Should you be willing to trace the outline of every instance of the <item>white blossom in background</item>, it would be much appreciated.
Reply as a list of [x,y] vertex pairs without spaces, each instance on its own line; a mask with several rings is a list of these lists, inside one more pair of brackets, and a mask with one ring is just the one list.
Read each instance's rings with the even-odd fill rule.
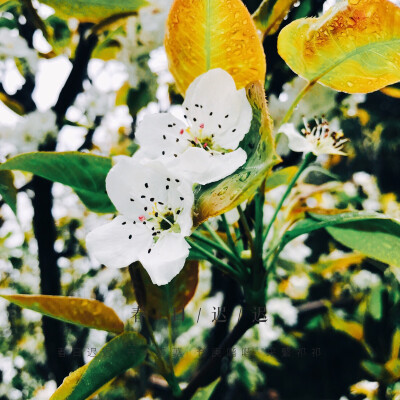
[[291,150],[296,152],[311,153],[317,156],[330,154],[345,155],[347,154],[342,151],[343,146],[349,140],[344,138],[343,132],[341,130],[337,130],[325,120],[321,120],[315,119],[315,126],[311,127],[305,120],[304,123],[305,127],[299,132],[293,123],[288,123],[284,124],[279,128],[279,132],[284,133],[287,137],[289,142],[288,145]]
[[126,35],[120,35],[115,38],[121,43],[121,50],[118,55],[118,59],[125,67],[129,77],[128,80],[131,88],[138,89],[140,84],[145,82],[149,85],[153,85],[154,92],[156,90],[155,83],[155,79],[148,65],[149,57],[150,52],[163,45],[166,21],[172,0],[153,0],[149,6],[140,8],[137,16],[127,19],[126,28]]
[[166,284],[178,274],[182,268],[189,253],[189,246],[184,237],[190,235],[192,225],[192,209],[194,198],[191,186],[186,182],[167,171],[160,162],[144,160],[139,161],[133,158],[125,157],[119,157],[119,161],[110,171],[106,180],[107,193],[120,215],[107,224],[93,230],[87,237],[87,246],[91,255],[101,263],[112,268],[120,268],[125,267],[136,261],[140,261],[154,283],[158,285]]
[[364,380],[352,385],[350,388],[350,392],[353,394],[361,394],[367,396],[363,399],[365,400],[376,400],[377,398],[379,387],[379,383],[375,381],[371,381]]
[[367,197],[362,203],[364,209],[368,211],[380,211],[381,209],[380,196],[380,192],[375,177],[363,171],[359,171],[361,172],[356,172],[353,176],[353,180],[356,185],[360,186],[367,196]]
[[302,273],[297,275],[290,275],[287,286],[284,292],[293,299],[303,299],[307,297],[309,288],[312,282],[308,275],[306,273]]
[[310,248],[306,245],[304,243],[308,236],[306,233],[297,237],[287,244],[284,248],[280,254],[280,257],[287,260],[297,263],[301,263],[305,261],[306,258],[310,256],[312,252]]
[[18,30],[16,29],[0,28],[0,61],[4,61],[8,59],[22,59],[26,61],[30,69],[33,74],[36,70],[38,59],[36,51],[30,48],[27,43],[25,39],[20,36]]
[[283,330],[280,326],[275,324],[274,317],[267,314],[267,322],[260,322],[254,329],[258,329],[259,344],[261,348],[267,348],[283,334]]
[[104,92],[100,90],[94,85],[86,84],[84,92],[79,94],[75,102],[74,106],[79,109],[81,113],[85,115],[89,123],[93,124],[96,118],[97,117],[101,117],[107,114],[107,112],[111,110],[115,101],[115,93],[111,92]]
[[140,23],[140,30],[139,37],[140,41],[149,47],[154,49],[162,45],[164,39],[166,22],[170,8],[172,4],[173,0],[151,0],[149,6],[143,7],[139,9],[138,15]]
[[[296,109],[293,114],[291,120],[296,127],[300,125],[304,116],[314,117],[315,116],[326,114],[331,110],[336,107],[336,103],[335,99],[336,93],[335,91],[323,85],[318,84],[313,86],[307,94],[302,98],[301,106]],[[297,77],[290,82],[284,84],[282,92],[278,97],[273,94],[269,97],[269,111],[271,116],[274,121],[274,125],[278,128],[281,124],[282,119],[301,90],[305,87],[306,83],[304,79]]]
[[289,298],[273,298],[268,300],[266,305],[268,318],[270,318],[270,314],[278,316],[283,320],[286,325],[291,326],[295,325],[297,322],[298,312],[296,306],[295,308]]
[[381,280],[379,276],[378,275],[364,269],[356,273],[351,276],[351,283],[356,287],[361,290],[363,290],[371,288],[380,284]]
[[43,112],[39,111],[35,111],[25,115],[17,122],[15,126],[4,126],[0,127],[0,146],[4,143],[11,144],[14,148],[16,153],[21,153],[35,151],[38,149],[39,144],[44,142],[47,136],[53,136],[57,133],[56,116],[54,112],[50,110]]
[[245,163],[247,156],[245,151],[238,145],[249,130],[252,117],[252,111],[244,89],[238,90],[232,77],[222,69],[213,69],[201,75],[192,82],[187,91],[183,105],[185,122],[178,119],[170,113],[147,115],[139,125],[136,134],[137,142],[141,147],[134,157],[147,157],[161,160],[170,168],[194,183],[205,184],[219,180],[231,174]]

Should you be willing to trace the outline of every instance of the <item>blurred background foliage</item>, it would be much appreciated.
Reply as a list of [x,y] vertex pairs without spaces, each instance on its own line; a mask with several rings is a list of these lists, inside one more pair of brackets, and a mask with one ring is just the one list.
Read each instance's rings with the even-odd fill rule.
[[[269,320],[250,330],[238,344],[231,364],[226,366],[212,396],[216,399],[326,400],[363,399],[400,399],[400,268],[383,264],[353,252],[336,242],[324,231],[317,231],[292,241],[282,253],[278,263],[277,278],[269,287],[267,309]],[[91,22],[56,15],[50,7],[34,2],[1,1],[0,18],[1,107],[0,154],[2,161],[17,153],[51,145],[58,130],[57,150],[80,150],[106,155],[133,154],[135,127],[145,113],[178,109],[182,99],[175,88],[162,47],[165,21],[171,2],[167,0],[152,1],[135,16],[98,27],[98,39],[90,44],[92,53],[87,72],[81,76],[83,85],[75,102],[69,105],[61,122],[53,120],[51,113],[58,93],[51,94],[65,83],[72,66],[70,61],[89,43],[81,39],[93,26]],[[322,167],[312,167],[293,192],[287,206],[282,211],[281,220],[302,210],[315,208],[381,211],[394,218],[400,218],[399,194],[400,100],[381,91],[366,95],[348,95],[317,85],[305,97],[292,119],[300,128],[303,116],[308,120],[324,115],[329,121],[336,121],[350,141],[346,148],[349,157],[320,158]],[[50,279],[48,285],[60,285],[60,294],[100,300],[116,310],[123,321],[146,335],[127,270],[106,269],[87,257],[84,241],[86,234],[102,218],[89,213],[70,189],[55,183],[52,189],[54,200],[52,211],[56,226],[55,248],[59,272],[59,284],[39,270],[36,241],[32,232],[31,177],[27,174],[15,173],[15,182],[18,189],[18,217],[1,201],[0,218],[0,287],[6,293],[40,294],[44,279]],[[0,400],[48,399],[65,376],[88,361],[112,335],[63,323],[55,324],[44,337],[41,315],[0,300]],[[198,290],[185,309],[184,319],[177,315],[174,324],[174,358],[177,374],[183,380],[190,377],[198,363],[214,356],[213,351],[238,317],[241,294],[238,286],[205,263],[200,263]],[[275,128],[304,84],[289,68],[277,53],[278,32],[263,39],[268,68],[265,87]],[[164,397],[165,385],[144,366],[135,372],[131,370],[111,383],[97,398],[110,400]],[[281,27],[300,17],[318,15],[335,1],[303,0],[295,3]],[[290,152],[283,137],[278,137],[278,148],[283,160],[274,171],[296,166],[302,155]],[[271,215],[292,170],[278,179],[280,185],[266,192],[265,215]],[[167,321],[156,320],[155,325],[161,348],[168,354]],[[226,323],[212,323],[217,307],[225,307]],[[244,1],[251,14],[260,5],[260,0]],[[251,205],[245,209],[249,220],[255,216]],[[239,229],[236,216],[231,213],[229,217]]]

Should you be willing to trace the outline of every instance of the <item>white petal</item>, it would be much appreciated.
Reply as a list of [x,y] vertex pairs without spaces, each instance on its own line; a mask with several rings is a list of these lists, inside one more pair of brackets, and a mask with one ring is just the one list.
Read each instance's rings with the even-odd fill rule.
[[242,90],[237,91],[235,95],[240,101],[240,109],[237,115],[236,121],[232,121],[231,125],[223,134],[219,135],[215,135],[215,142],[223,148],[228,149],[236,149],[240,142],[249,131],[250,129],[252,118],[252,109],[250,104],[247,98],[245,89],[240,89]]
[[[106,187],[108,195],[115,206],[120,213],[133,219],[137,219],[143,217],[148,218],[153,209],[154,202],[167,204],[170,193],[176,191],[181,182],[175,182],[175,176],[169,172],[161,162],[144,160],[139,161],[134,158],[123,158],[111,169],[106,179]],[[179,193],[175,194],[179,199]]]
[[306,152],[306,153],[315,151],[310,142],[300,133],[295,129],[294,124],[288,123],[283,125],[279,128],[279,132],[283,133],[287,136],[289,141],[288,145],[291,150],[297,152]]
[[170,282],[182,269],[189,254],[189,245],[181,234],[171,233],[161,237],[153,247],[150,253],[141,256],[140,261],[148,273],[153,283],[157,285],[164,285]]
[[222,179],[230,175],[246,162],[247,156],[246,152],[241,148],[229,153],[221,154],[213,153],[214,155],[204,149],[192,147],[185,151],[178,159],[179,163],[177,167],[181,173],[185,175],[186,179],[190,180],[195,183],[202,184],[202,185]]
[[144,250],[148,249],[152,242],[152,238],[150,230],[143,225],[133,224],[133,221],[122,216],[118,216],[111,222],[97,228],[90,232],[86,239],[87,248],[90,254],[100,263],[112,268],[120,268],[128,266],[133,262],[138,260],[139,256]]
[[170,157],[183,152],[189,146],[188,138],[188,134],[185,132],[186,126],[183,122],[176,118],[172,114],[166,113],[156,114],[146,115],[143,120],[138,126],[135,136],[137,142],[140,146],[140,150],[149,158]]
[[225,71],[218,68],[209,71],[201,75],[192,82],[187,91],[183,107],[190,124],[198,130],[202,129],[202,136],[206,137],[214,133],[216,143],[218,143],[218,137],[222,135],[225,139],[220,139],[226,149],[236,149],[240,141],[248,131],[250,126],[252,114],[251,106],[247,100],[244,89],[238,91],[232,77]]

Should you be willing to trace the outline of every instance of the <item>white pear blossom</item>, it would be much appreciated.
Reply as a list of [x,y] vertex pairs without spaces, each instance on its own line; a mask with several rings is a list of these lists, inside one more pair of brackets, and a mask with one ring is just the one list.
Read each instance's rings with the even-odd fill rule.
[[7,59],[14,59],[14,58],[26,60],[32,72],[35,72],[38,60],[38,57],[36,51],[30,48],[27,43],[25,39],[20,36],[17,29],[0,28],[0,60],[3,61]]
[[283,320],[286,325],[291,326],[295,325],[297,322],[298,312],[296,306],[295,308],[289,298],[273,298],[268,301],[266,306],[267,314],[277,315]]
[[381,280],[379,276],[378,275],[364,269],[351,276],[351,281],[354,286],[361,290],[365,290],[371,288],[380,284]]
[[48,135],[55,135],[58,129],[56,123],[56,116],[54,112],[50,110],[46,111],[35,111],[26,115],[19,120],[15,126],[0,126],[0,145],[7,144],[14,146],[16,152],[29,152],[37,150],[40,143],[44,142]]
[[286,135],[289,141],[288,145],[291,150],[297,152],[312,153],[316,156],[328,154],[347,155],[342,150],[343,146],[348,140],[343,137],[343,131],[334,131],[327,121],[315,119],[316,124],[313,128],[304,120],[305,127],[299,133],[293,123],[287,123],[282,125],[278,131]]
[[120,157],[118,162],[110,171],[106,179],[106,188],[108,195],[120,214],[109,223],[93,230],[87,237],[87,246],[90,254],[94,256],[100,263],[112,268],[120,268],[125,267],[136,261],[140,261],[154,283],[158,285],[166,284],[181,271],[189,252],[189,246],[184,237],[190,235],[192,225],[192,216],[191,211],[194,199],[190,184],[168,172],[160,162],[156,161],[143,160],[139,161],[128,157]]
[[279,338],[284,332],[282,328],[274,323],[274,317],[270,315],[267,315],[267,321],[259,323],[254,329],[258,329],[259,344],[263,348],[267,348],[275,341],[279,339]]
[[232,77],[222,69],[213,69],[196,78],[188,88],[183,106],[185,122],[178,119],[169,113],[154,114],[146,116],[138,127],[136,135],[137,141],[141,147],[136,157],[145,156],[154,159],[159,159],[194,183],[205,184],[216,181],[228,176],[245,163],[247,156],[245,151],[237,146],[249,130],[252,117],[252,111],[244,89],[238,90]]

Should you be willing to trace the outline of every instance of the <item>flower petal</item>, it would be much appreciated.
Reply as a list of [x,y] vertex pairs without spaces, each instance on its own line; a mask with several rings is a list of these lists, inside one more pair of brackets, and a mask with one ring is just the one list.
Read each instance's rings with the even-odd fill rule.
[[168,204],[170,193],[174,193],[179,200],[179,194],[178,187],[181,183],[181,180],[176,181],[176,177],[166,169],[161,162],[142,159],[138,160],[134,158],[125,157],[119,159],[118,163],[111,169],[106,179],[106,186],[107,192],[111,200],[119,212],[135,220],[142,217],[149,218],[150,214],[153,210],[154,204],[157,203],[164,205]]
[[177,167],[181,173],[185,176],[187,180],[203,185],[209,183],[222,179],[230,175],[246,162],[247,156],[246,152],[241,148],[229,153],[221,154],[210,152],[200,148],[196,148],[192,147],[187,150],[178,158],[179,162]]
[[289,141],[288,145],[291,150],[297,152],[303,152],[307,153],[310,152],[314,152],[314,149],[311,143],[302,135],[296,130],[294,124],[290,123],[286,123],[279,128],[279,132],[284,133],[287,137]]
[[249,131],[250,129],[252,118],[252,109],[250,104],[247,98],[245,89],[240,89],[242,90],[237,91],[235,95],[240,101],[240,110],[237,115],[237,119],[235,123],[233,123],[231,127],[222,134],[215,136],[215,142],[223,148],[228,149],[236,149],[240,142]]
[[183,107],[190,124],[197,130],[202,130],[202,136],[206,137],[214,134],[214,140],[218,144],[219,137],[225,136],[221,141],[226,149],[236,149],[240,141],[248,131],[250,127],[252,111],[246,96],[244,89],[238,91],[232,77],[224,70],[217,68],[209,71],[201,75],[192,82],[187,91]]
[[174,233],[170,233],[160,238],[154,246],[152,247],[151,252],[141,256],[140,261],[148,273],[153,283],[157,285],[164,285],[170,282],[182,269],[189,254],[189,249],[190,247],[182,235]]
[[188,139],[189,137],[185,130],[186,126],[183,122],[176,118],[171,113],[162,113],[156,114],[146,115],[143,120],[139,125],[135,134],[136,140],[140,147],[140,151],[146,156],[152,159],[163,157],[172,157],[176,154],[182,153],[189,145]]
[[87,248],[90,254],[100,263],[112,268],[120,268],[125,267],[138,260],[141,253],[150,246],[152,242],[152,238],[150,230],[143,225],[133,224],[133,221],[122,216],[118,216],[112,221],[91,231],[88,235],[86,239]]

